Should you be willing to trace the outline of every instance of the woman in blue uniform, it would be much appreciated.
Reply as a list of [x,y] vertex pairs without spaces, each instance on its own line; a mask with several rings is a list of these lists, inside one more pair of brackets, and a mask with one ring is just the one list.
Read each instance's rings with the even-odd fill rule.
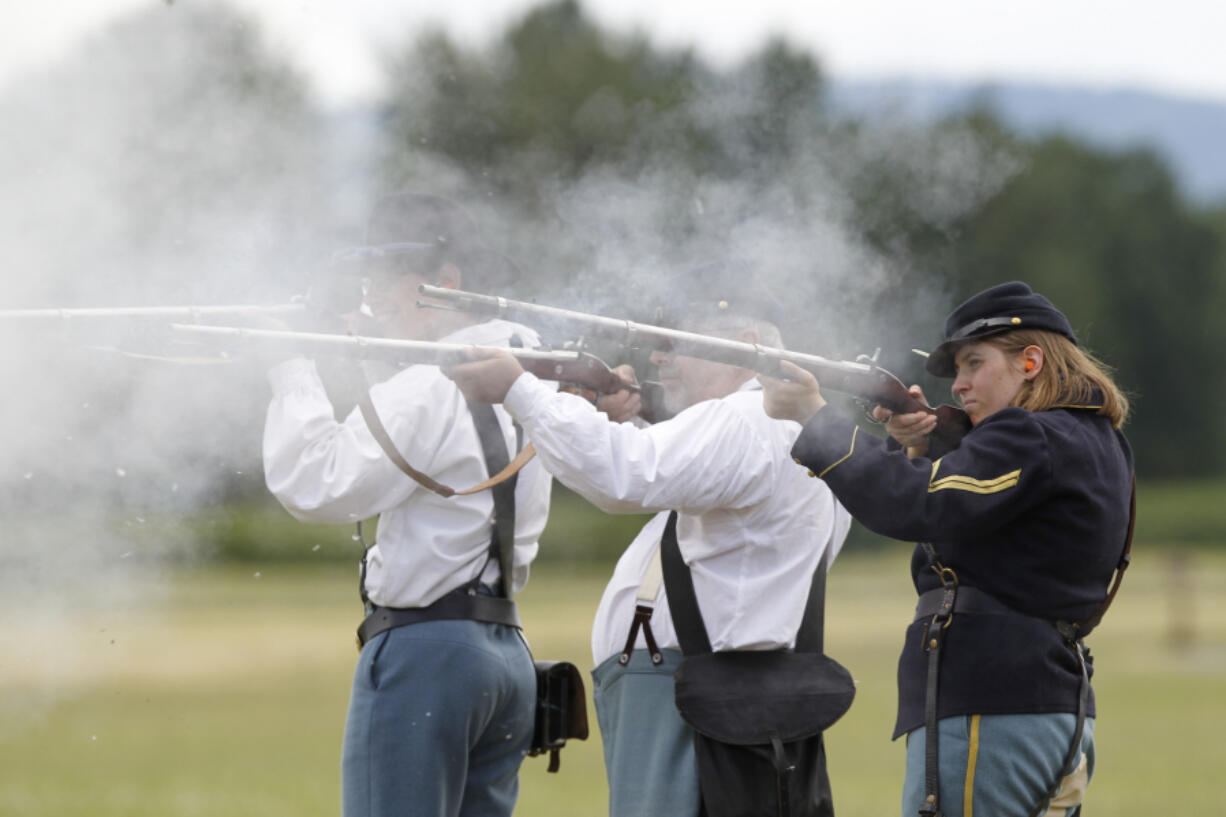
[[1068,320],[1050,301],[1015,281],[988,289],[960,305],[946,321],[946,340],[927,358],[929,372],[954,379],[952,390],[969,416],[973,427],[952,450],[942,451],[930,435],[936,418],[923,413],[893,416],[878,406],[892,442],[859,432],[855,423],[826,408],[818,381],[801,369],[784,365],[787,379],[766,383],[766,412],[805,424],[792,455],[826,483],[857,520],[878,534],[919,542],[910,565],[920,600],[906,635],[898,670],[899,702],[894,738],[907,735],[907,765],[902,814],[953,817],[1062,817],[1076,815],[1094,765],[1094,709],[1088,654],[1081,639],[1098,623],[1127,563],[1134,493],[1132,451],[1120,430],[1128,413],[1127,401],[1100,364],[1080,348]]

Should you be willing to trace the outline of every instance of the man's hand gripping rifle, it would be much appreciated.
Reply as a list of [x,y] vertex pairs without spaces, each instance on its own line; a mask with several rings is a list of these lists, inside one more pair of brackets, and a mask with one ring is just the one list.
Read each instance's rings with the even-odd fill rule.
[[609,340],[630,348],[646,348],[738,366],[772,376],[780,377],[779,362],[786,360],[814,374],[824,387],[849,394],[899,414],[922,412],[936,416],[937,423],[931,437],[946,447],[953,447],[972,427],[965,411],[950,405],[932,406],[909,390],[896,376],[876,365],[875,360],[864,362],[834,361],[814,355],[542,305],[423,284],[419,288],[421,294],[449,302],[456,309]]

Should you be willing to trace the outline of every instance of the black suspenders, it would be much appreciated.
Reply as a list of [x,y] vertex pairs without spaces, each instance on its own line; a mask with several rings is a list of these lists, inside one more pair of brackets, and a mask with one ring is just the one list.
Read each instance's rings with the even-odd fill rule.
[[[385,608],[372,605],[365,595],[365,554],[362,561],[361,595],[370,613],[357,630],[359,648],[376,635],[388,629],[426,621],[449,619],[469,619],[520,627],[519,614],[512,598],[513,592],[515,509],[515,490],[517,474],[490,488],[494,504],[494,523],[492,527],[488,559],[498,562],[500,570],[499,596],[491,596],[477,592],[481,576],[449,593],[427,607],[417,608]],[[488,404],[469,402],[469,406],[489,473],[496,474],[508,465],[509,457],[502,431],[492,406]],[[516,423],[517,447],[522,444],[522,430]]]

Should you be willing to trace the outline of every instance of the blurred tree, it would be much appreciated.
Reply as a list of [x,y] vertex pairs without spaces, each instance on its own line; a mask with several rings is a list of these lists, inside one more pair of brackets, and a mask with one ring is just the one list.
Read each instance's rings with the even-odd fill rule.
[[[440,32],[414,38],[389,66],[392,92],[387,110],[388,144],[383,176],[388,186],[424,184],[482,197],[491,206],[516,215],[504,239],[523,257],[533,257],[528,283],[542,289],[581,273],[598,288],[619,276],[617,270],[669,267],[721,252],[730,227],[766,204],[753,199],[774,185],[802,204],[815,195],[795,166],[812,158],[813,133],[821,126],[821,75],[813,58],[780,42],[770,42],[742,64],[725,73],[712,70],[686,50],[655,50],[641,34],[617,35],[596,27],[573,0],[563,0],[533,9],[486,50],[463,51]],[[736,185],[736,196],[720,186]]]
[[590,164],[652,158],[638,152],[649,138],[652,151],[669,150],[668,137],[684,138],[684,134],[670,134],[660,121],[681,108],[692,91],[694,62],[688,52],[657,54],[641,36],[618,38],[591,24],[574,0],[565,0],[533,9],[486,52],[463,54],[443,33],[422,34],[393,62],[389,73],[394,83],[387,112],[391,143],[390,169],[397,171],[409,152],[425,147],[447,157],[463,167],[495,172],[495,185],[513,188],[519,200],[532,201],[542,173],[572,179]]
[[1097,151],[1062,136],[1047,136],[1029,148],[1026,170],[1013,177],[1000,194],[960,223],[951,275],[954,291],[966,295],[991,284],[1014,279],[1024,280],[1051,297],[1070,317],[1083,343],[1116,369],[1118,381],[1132,396],[1135,414],[1129,428],[1142,476],[1197,475],[1221,469],[1222,457],[1204,452],[1221,450],[1225,435],[1207,412],[1188,410],[1193,405],[1204,405],[1205,387],[1220,395],[1212,375],[1220,358],[1220,304],[1222,241],[1179,196],[1169,168],[1148,149],[1113,153]]

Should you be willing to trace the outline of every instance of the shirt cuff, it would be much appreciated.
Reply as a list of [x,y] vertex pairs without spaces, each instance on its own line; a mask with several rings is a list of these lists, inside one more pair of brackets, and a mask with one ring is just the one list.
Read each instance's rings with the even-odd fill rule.
[[556,392],[531,373],[525,372],[517,378],[505,396],[502,403],[504,409],[517,421],[524,423],[531,419],[541,401],[549,399]]
[[274,396],[281,396],[301,389],[314,387],[319,381],[319,377],[314,360],[303,358],[295,358],[275,365],[268,371],[268,377]]
[[818,411],[803,428],[792,449],[792,455],[796,461],[810,469],[815,476],[822,477],[855,454],[859,429],[856,423],[827,408]]

